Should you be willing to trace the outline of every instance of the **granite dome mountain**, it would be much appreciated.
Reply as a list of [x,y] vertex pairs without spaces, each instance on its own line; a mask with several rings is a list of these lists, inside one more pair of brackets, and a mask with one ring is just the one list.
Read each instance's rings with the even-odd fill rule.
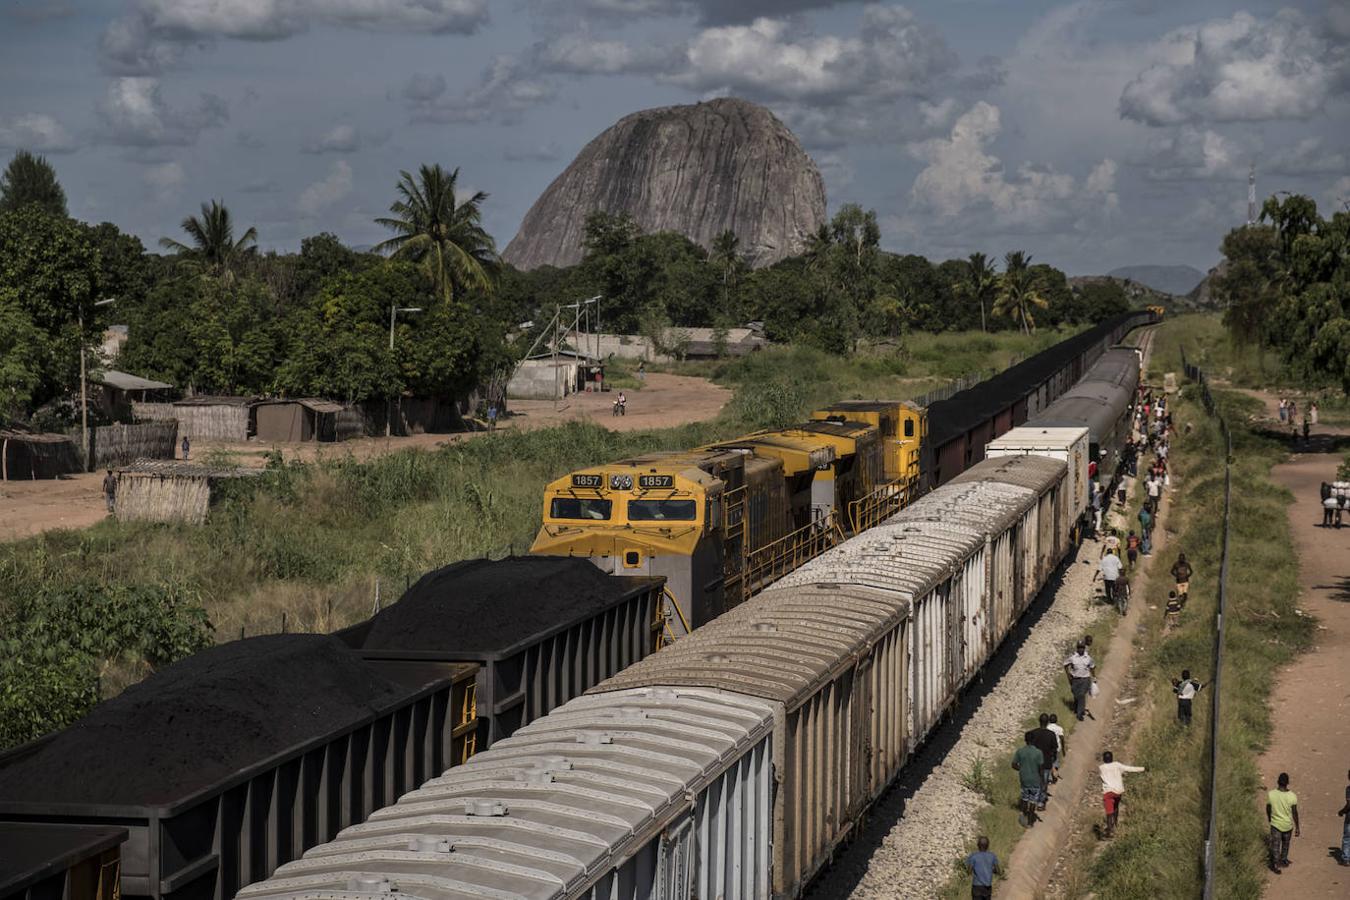
[[733,97],[699,103],[650,109],[628,115],[593,139],[533,204],[503,255],[507,261],[521,269],[573,265],[581,260],[585,218],[594,211],[629,215],[645,232],[675,231],[706,247],[721,231],[733,230],[753,266],[766,265],[804,251],[808,237],[826,222],[826,198],[821,174],[794,134],[766,108]]

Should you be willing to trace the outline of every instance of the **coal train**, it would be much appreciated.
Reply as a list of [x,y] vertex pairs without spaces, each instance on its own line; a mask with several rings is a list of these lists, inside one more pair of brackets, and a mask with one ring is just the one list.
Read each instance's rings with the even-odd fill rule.
[[823,553],[691,635],[615,675],[401,799],[239,894],[240,900],[321,900],[335,896],[375,899],[391,893],[435,900],[466,897],[529,898],[786,898],[799,896],[984,666],[1074,546],[1073,528],[1083,513],[1090,456],[1106,453],[1119,428],[1128,425],[1138,377],[1138,357],[1132,349],[1109,353],[1086,374],[1091,394],[1046,405],[1044,423],[1031,421],[1002,435],[1002,448],[879,524]]
[[[298,735],[246,756],[211,750],[211,773],[176,793],[163,788],[136,790],[154,779],[120,777],[134,758],[102,759],[98,747],[63,762],[58,735],[0,756],[0,784],[25,785],[23,791],[0,789],[0,821],[58,828],[76,822],[91,828],[123,827],[130,833],[122,859],[122,895],[160,898],[228,898],[314,845],[330,839],[430,776],[509,736],[560,706],[596,702],[582,693],[652,653],[660,645],[662,577],[608,578],[586,558],[539,557],[464,563],[431,573],[377,618],[322,641],[345,644],[357,661],[329,661],[382,698],[349,721],[311,720]],[[801,442],[825,440],[835,457],[827,469],[813,469],[811,496],[839,508],[840,498],[867,499],[865,485],[949,481],[984,457],[981,437],[1000,434],[1051,406],[1123,333],[1153,317],[1136,313],[1102,324],[993,378],[990,398],[977,387],[928,408],[928,424],[896,404],[851,401],[817,412],[812,422],[775,436],[750,436],[756,447],[774,445],[784,473],[819,447]],[[1065,442],[1053,426],[1019,444],[1016,429],[1004,435],[1005,453],[1050,452],[1065,464],[1071,508],[1082,508],[1086,481],[1076,474],[1087,455],[1087,436]],[[25,778],[26,765],[47,755],[49,766],[76,765],[105,775],[80,781],[120,785],[116,798],[79,795],[72,783],[57,797],[38,779]],[[195,727],[170,695],[157,694],[157,674],[127,697],[148,718],[158,709],[187,737]],[[281,664],[252,668],[255,680],[202,681],[203,689],[268,693],[261,671],[285,678]],[[869,515],[880,518],[893,514],[909,497],[873,488]],[[753,468],[759,452],[742,440],[709,449]],[[299,705],[329,700],[302,676],[313,667],[291,663],[295,683],[314,690]],[[154,747],[158,765],[178,753],[199,754],[186,737],[181,747]],[[1020,561],[1021,598],[1034,593],[1035,579]],[[425,614],[440,604],[445,620],[430,628]],[[284,710],[259,709],[259,721],[286,715]],[[347,671],[360,662],[376,670],[361,677]],[[931,461],[952,456],[961,464],[935,467]],[[671,521],[653,518],[646,528],[667,529]],[[784,570],[800,560],[776,557],[773,562]],[[228,644],[200,656],[232,653]],[[294,657],[297,648],[282,645],[280,656]],[[953,686],[928,704],[942,704]],[[816,480],[835,482],[826,494]],[[916,724],[906,740],[922,739]],[[540,595],[557,601],[542,607]]]

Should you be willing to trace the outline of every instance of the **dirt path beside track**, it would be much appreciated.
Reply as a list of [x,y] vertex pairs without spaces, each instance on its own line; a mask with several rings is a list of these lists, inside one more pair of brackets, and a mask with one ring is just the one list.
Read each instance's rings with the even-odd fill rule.
[[[616,432],[668,427],[714,419],[732,398],[732,391],[703,378],[651,372],[641,390],[627,391],[627,415],[619,417],[612,416],[612,405],[618,391],[573,395],[556,405],[551,401],[512,400],[512,415],[500,423],[499,428],[529,430],[556,426],[571,421],[590,421]],[[32,481],[19,480],[0,483],[0,541],[14,540],[54,529],[76,529],[91,526],[108,516],[101,492],[103,472]],[[484,432],[465,432],[450,434],[423,434],[390,438],[363,438],[338,444],[298,443],[234,443],[203,441],[192,444],[192,459],[197,462],[210,457],[247,467],[262,467],[270,450],[279,450],[287,461],[312,461],[321,457],[367,459],[412,448],[429,449],[478,437]]]
[[[1294,495],[1287,511],[1299,567],[1300,609],[1318,619],[1314,646],[1280,672],[1270,698],[1273,734],[1269,747],[1257,762],[1266,788],[1274,787],[1279,772],[1288,772],[1298,800],[1303,835],[1293,840],[1290,857],[1294,864],[1277,876],[1267,872],[1265,896],[1310,898],[1350,896],[1350,869],[1340,867],[1332,854],[1340,849],[1343,821],[1334,814],[1344,802],[1350,760],[1350,673],[1345,664],[1350,655],[1350,522],[1340,530],[1321,527],[1320,483],[1334,479],[1342,453],[1298,453],[1272,470],[1272,479]],[[1335,438],[1350,435],[1350,429],[1315,426],[1311,442],[1317,447]],[[1265,403],[1270,427],[1278,427],[1277,397],[1269,392],[1245,390]],[[1264,819],[1265,796],[1254,797]]]

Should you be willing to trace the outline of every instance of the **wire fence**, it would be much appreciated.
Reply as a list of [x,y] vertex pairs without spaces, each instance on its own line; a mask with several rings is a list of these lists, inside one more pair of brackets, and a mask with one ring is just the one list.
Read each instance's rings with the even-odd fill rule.
[[1215,887],[1215,861],[1217,840],[1219,751],[1219,731],[1223,665],[1224,628],[1229,560],[1229,536],[1230,528],[1232,439],[1226,420],[1218,412],[1204,372],[1187,361],[1183,349],[1181,354],[1184,373],[1187,378],[1198,385],[1202,403],[1207,413],[1217,421],[1225,448],[1223,529],[1214,639],[1214,666],[1211,695],[1212,709],[1210,725],[1210,757],[1209,810],[1204,844],[1203,871],[1203,900],[1213,900]]

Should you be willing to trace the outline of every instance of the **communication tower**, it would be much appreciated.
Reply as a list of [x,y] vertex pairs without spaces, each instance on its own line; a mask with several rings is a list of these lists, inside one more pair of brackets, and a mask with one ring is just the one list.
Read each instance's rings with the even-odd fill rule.
[[1254,164],[1249,168],[1248,191],[1248,205],[1247,226],[1255,225],[1257,220],[1257,209],[1255,179],[1255,171]]

